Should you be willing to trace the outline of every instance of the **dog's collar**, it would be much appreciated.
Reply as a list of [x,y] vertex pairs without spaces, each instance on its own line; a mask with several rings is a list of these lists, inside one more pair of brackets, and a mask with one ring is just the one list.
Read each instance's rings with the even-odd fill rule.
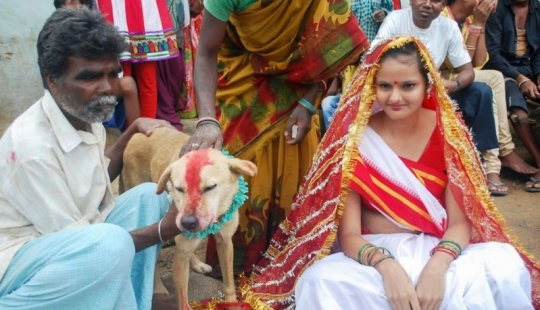
[[[233,216],[248,198],[247,194],[248,192],[247,182],[245,181],[243,176],[239,176],[238,183],[239,191],[234,195],[233,201],[231,205],[223,215],[214,223],[213,223],[203,230],[195,233],[192,233],[188,231],[183,231],[182,234],[190,239],[197,238],[201,239],[205,238],[210,234],[214,235],[222,228],[224,224],[231,220]],[[226,156],[231,157],[226,151],[222,151]]]

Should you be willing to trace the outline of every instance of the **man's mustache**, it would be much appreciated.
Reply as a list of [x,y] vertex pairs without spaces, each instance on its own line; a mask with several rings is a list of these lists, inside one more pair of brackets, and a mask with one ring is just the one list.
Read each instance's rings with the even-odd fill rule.
[[117,97],[113,95],[104,95],[106,96],[102,96],[90,102],[89,102],[88,106],[90,109],[103,105],[112,105],[116,106],[118,103]]

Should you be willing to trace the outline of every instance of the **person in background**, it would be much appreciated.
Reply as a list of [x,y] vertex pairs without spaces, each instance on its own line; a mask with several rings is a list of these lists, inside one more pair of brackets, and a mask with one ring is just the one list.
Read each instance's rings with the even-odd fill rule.
[[94,0],[54,0],[54,2],[53,3],[56,9],[63,8],[63,7],[78,8],[84,6],[88,8],[89,9],[94,9],[95,7]]
[[[160,71],[158,79],[158,65],[156,61],[179,57],[179,48],[170,14],[167,8],[166,0],[144,0],[144,6],[141,0],[126,1],[120,0],[96,0],[97,7],[109,22],[117,27],[120,34],[125,38],[128,47],[121,57],[124,75],[133,77],[136,81],[139,98],[141,116],[144,117],[165,119],[178,129],[183,128],[179,117],[174,108],[176,103],[170,94],[176,95],[175,90],[176,84],[181,85],[181,80],[168,89],[168,84],[164,83],[164,76],[170,75],[168,71]],[[182,78],[182,68],[174,66],[167,67],[173,72],[174,78]]]
[[374,39],[381,24],[390,11],[394,11],[394,6],[392,0],[351,0],[351,10],[357,19],[360,26],[370,42]]
[[[510,115],[510,120],[515,131],[535,162],[537,167],[540,168],[540,147],[534,139],[531,125],[528,121],[528,113],[527,100],[540,101],[540,2],[536,0],[499,0],[496,11],[490,16],[486,24],[486,45],[491,57],[485,68],[501,71],[505,78],[506,101]],[[540,192],[540,170],[525,184],[525,190],[529,192]]]
[[[501,166],[503,165],[519,173],[528,174],[533,174],[538,170],[529,165],[516,153],[508,122],[506,103],[504,78],[500,72],[495,70],[480,70],[490,58],[485,43],[485,31],[487,18],[495,11],[497,3],[495,0],[480,0],[479,2],[467,0],[447,0],[447,4],[440,15],[455,20],[461,30],[466,49],[472,60],[472,64],[475,70],[475,81],[486,83],[493,90],[493,108],[499,144],[499,148],[482,152],[490,193],[495,196],[505,196],[508,192],[508,188],[502,181],[500,177]],[[455,79],[454,68],[447,58],[440,69],[443,76],[447,79]]]

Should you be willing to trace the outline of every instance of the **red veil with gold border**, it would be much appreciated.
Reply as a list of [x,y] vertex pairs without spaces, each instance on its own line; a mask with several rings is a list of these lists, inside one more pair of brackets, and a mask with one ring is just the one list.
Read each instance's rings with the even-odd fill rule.
[[309,172],[293,203],[293,209],[274,236],[264,258],[258,263],[250,277],[242,279],[240,289],[243,299],[250,303],[252,309],[294,309],[294,286],[304,270],[320,259],[328,255],[336,237],[338,227],[355,164],[359,157],[357,145],[361,143],[376,98],[374,82],[381,56],[389,50],[413,41],[419,48],[421,58],[433,81],[431,92],[424,100],[424,106],[437,110],[438,126],[444,138],[444,151],[451,190],[473,227],[471,243],[491,241],[510,243],[518,250],[532,276],[533,287],[532,298],[535,309],[540,307],[540,284],[539,263],[521,247],[516,236],[510,235],[504,220],[495,206],[488,192],[486,178],[468,129],[456,113],[455,106],[446,93],[441,79],[425,46],[417,39],[410,37],[395,37],[368,51],[361,68],[352,81],[344,95],[330,127],[321,141]]

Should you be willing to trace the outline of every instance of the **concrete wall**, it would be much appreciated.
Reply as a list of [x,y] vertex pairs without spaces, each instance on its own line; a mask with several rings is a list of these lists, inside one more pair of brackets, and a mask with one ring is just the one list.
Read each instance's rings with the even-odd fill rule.
[[37,61],[36,43],[38,35],[44,23],[54,10],[53,0],[0,0],[0,134],[20,114],[39,98],[43,92]]

